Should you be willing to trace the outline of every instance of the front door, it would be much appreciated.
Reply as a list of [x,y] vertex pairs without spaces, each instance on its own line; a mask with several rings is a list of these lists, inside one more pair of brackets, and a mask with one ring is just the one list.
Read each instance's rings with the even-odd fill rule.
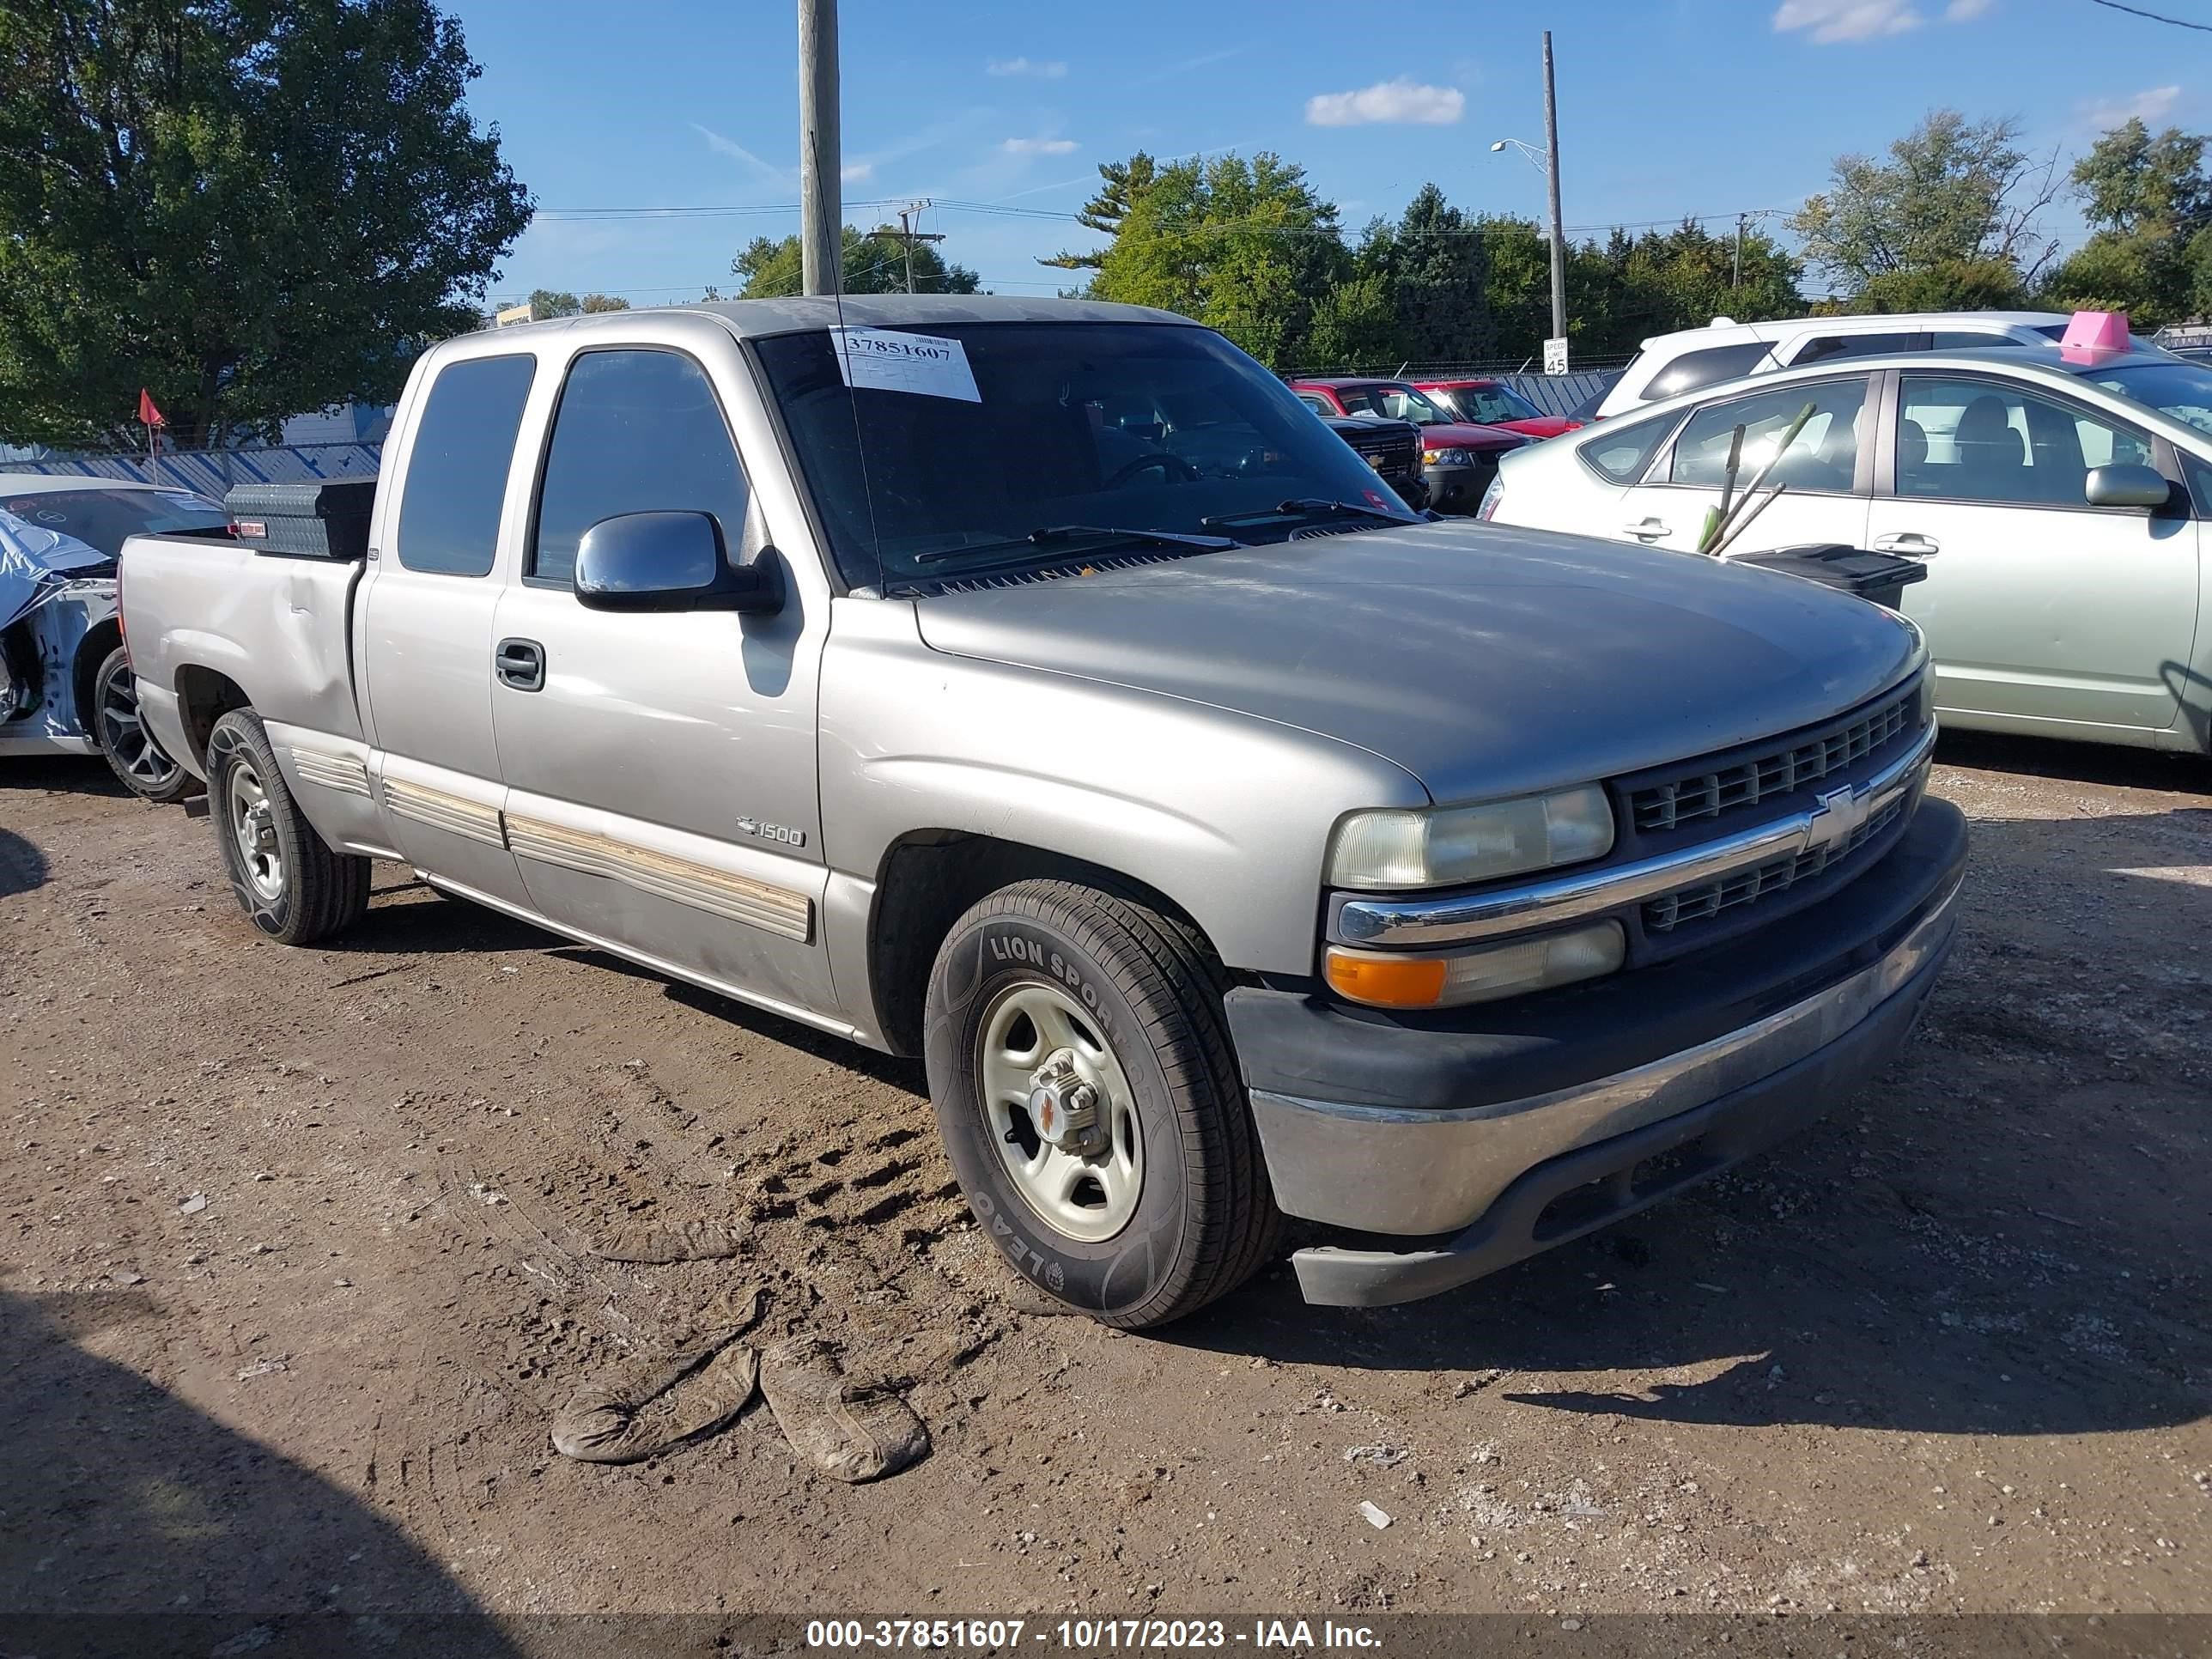
[[546,447],[538,501],[519,570],[499,609],[496,632],[509,650],[535,657],[536,678],[501,671],[490,692],[507,797],[507,835],[536,908],[554,922],[772,1008],[821,1012],[834,1007],[820,913],[825,884],[816,774],[817,670],[828,617],[792,581],[779,614],[745,617],[725,611],[640,613],[586,610],[574,595],[572,576],[580,541],[589,526],[623,513],[697,510],[714,516],[732,560],[749,561],[768,540],[723,410],[746,388],[716,385],[696,359],[676,349],[629,348],[580,351],[569,363]]
[[1731,447],[1737,453],[1735,500],[1741,500],[1771,459],[1761,488],[1744,504],[1741,527],[1724,548],[1729,556],[1813,544],[1863,544],[1871,472],[1859,437],[1872,423],[1868,377],[1858,375],[1808,384],[1771,386],[1698,409],[1638,485],[1625,493],[1607,536],[1686,551],[1697,551],[1707,514],[1723,502]]
[[519,872],[502,836],[500,814],[504,791],[495,744],[491,701],[493,621],[501,590],[495,571],[516,441],[537,363],[530,354],[458,357],[437,371],[404,447],[396,519],[380,524],[374,564],[362,598],[362,664],[384,823],[398,850],[421,869],[473,893],[516,907],[528,903]]
[[1869,518],[1870,545],[1923,560],[1928,577],[1905,590],[1903,610],[1925,630],[1938,671],[1940,710],[2066,727],[2157,731],[2172,726],[2179,710],[2173,667],[2191,662],[2197,608],[2198,527],[2187,513],[2091,507],[2084,498],[2087,468],[2109,462],[2151,464],[2154,448],[2146,436],[2089,408],[1996,379],[1932,374],[1902,376],[1894,446],[1894,491],[1875,498]]

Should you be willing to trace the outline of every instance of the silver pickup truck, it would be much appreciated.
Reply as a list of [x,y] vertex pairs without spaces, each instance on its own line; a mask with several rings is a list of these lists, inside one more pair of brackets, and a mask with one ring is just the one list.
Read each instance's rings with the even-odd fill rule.
[[1018,1270],[1061,1301],[1124,1328],[1169,1321],[1235,1287],[1297,1231],[1298,1281],[1313,1303],[1380,1304],[1436,1292],[1615,1219],[1762,1146],[1872,1076],[1908,1036],[1949,945],[1966,844],[1961,815],[1923,793],[1935,732],[1923,643],[1898,616],[1792,577],[1536,532],[1423,520],[1273,377],[1215,334],[1175,315],[1103,305],[991,297],[751,301],[589,317],[471,335],[425,354],[400,404],[362,562],[145,536],[124,553],[124,617],[149,726],[208,785],[218,848],[242,907],[266,934],[306,944],[362,918],[373,859],[397,860],[441,888],[782,1016],[924,1062],[946,1154],[979,1223]]

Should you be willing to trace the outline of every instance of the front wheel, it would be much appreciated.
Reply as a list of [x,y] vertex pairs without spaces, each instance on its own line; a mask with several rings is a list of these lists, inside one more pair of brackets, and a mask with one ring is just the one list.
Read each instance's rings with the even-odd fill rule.
[[118,779],[137,798],[157,804],[173,804],[185,798],[197,786],[197,780],[159,745],[143,726],[135,678],[126,650],[118,646],[106,655],[95,673],[89,723],[100,750]]
[[221,857],[240,903],[258,929],[285,944],[305,945],[331,935],[357,921],[368,908],[372,861],[332,850],[300,811],[281,774],[260,720],[247,710],[223,714],[210,731],[208,747],[210,811]]
[[988,1236],[1018,1270],[1056,1299],[1118,1328],[1152,1327],[1184,1316],[1242,1284],[1266,1259],[1279,1222],[1226,1033],[1219,970],[1195,929],[1135,899],[1069,882],[1032,879],[1001,888],[967,911],[943,942],[928,983],[924,1053],[939,1127],[962,1188]]

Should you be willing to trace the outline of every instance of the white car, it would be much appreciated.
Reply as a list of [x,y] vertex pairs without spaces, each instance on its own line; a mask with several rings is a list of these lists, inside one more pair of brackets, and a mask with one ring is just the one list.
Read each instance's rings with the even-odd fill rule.
[[[2212,753],[2212,368],[2161,352],[2069,350],[2048,343],[1968,352],[1919,352],[1785,370],[1698,392],[1506,455],[1481,515],[1498,521],[1696,551],[1708,509],[1720,504],[1729,450],[1741,428],[1741,483],[1775,459],[1768,481],[1784,487],[1725,548],[1726,556],[1828,543],[1898,553],[1925,562],[1927,579],[1905,587],[1900,608],[1926,632],[1938,671],[1940,712],[1948,724]],[[1777,446],[1808,407],[1812,412],[1777,460]]]
[[1972,312],[1823,316],[1743,324],[1717,317],[1711,326],[1656,336],[1641,343],[1639,351],[1595,410],[1600,420],[1626,416],[1649,404],[1749,375],[1847,358],[2016,345],[2042,348],[2063,337],[2070,318],[2065,313],[2029,311]]
[[150,802],[175,802],[198,784],[149,735],[140,722],[137,686],[117,617],[116,559],[124,539],[137,532],[228,535],[228,515],[221,506],[186,490],[94,476],[0,473],[0,757],[61,753],[100,753],[130,792]]

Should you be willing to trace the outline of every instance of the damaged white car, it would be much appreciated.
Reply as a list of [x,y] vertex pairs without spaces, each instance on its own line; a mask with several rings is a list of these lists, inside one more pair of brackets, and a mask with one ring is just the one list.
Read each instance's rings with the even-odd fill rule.
[[181,489],[86,477],[0,474],[0,757],[33,754],[99,752],[131,793],[152,802],[173,802],[197,787],[196,781],[155,742],[139,722],[137,687],[122,641],[117,590],[117,554],[127,536],[143,532],[228,535],[227,514],[217,503]]

